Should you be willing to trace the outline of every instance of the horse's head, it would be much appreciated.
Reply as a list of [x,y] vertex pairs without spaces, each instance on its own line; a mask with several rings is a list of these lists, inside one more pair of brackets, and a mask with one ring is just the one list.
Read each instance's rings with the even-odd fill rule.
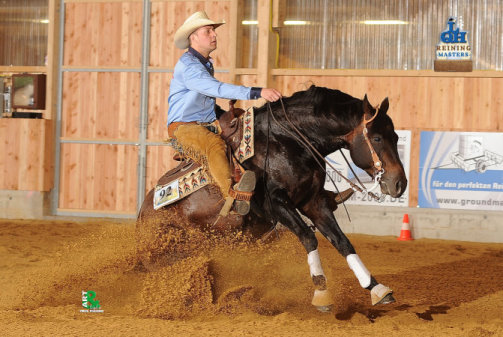
[[[402,195],[405,190],[407,185],[407,181],[403,166],[398,154],[397,148],[398,136],[395,132],[391,118],[387,114],[389,103],[387,98],[385,98],[378,109],[372,107],[365,94],[365,96],[362,102],[363,116],[360,124],[353,130],[349,148],[353,162],[359,167],[367,172],[371,177],[375,177],[382,168],[383,172],[380,182],[381,191],[394,197],[398,197]],[[375,155],[371,155],[374,149]],[[366,136],[364,130],[367,129]]]

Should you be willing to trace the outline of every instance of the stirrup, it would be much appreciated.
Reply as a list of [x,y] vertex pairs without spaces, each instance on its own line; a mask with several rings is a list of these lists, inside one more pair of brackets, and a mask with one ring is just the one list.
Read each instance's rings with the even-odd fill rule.
[[226,197],[224,205],[221,210],[219,214],[221,216],[227,216],[232,208],[234,202],[234,210],[240,215],[245,215],[249,213],[250,207],[250,202],[253,192],[255,188],[256,180],[255,173],[252,171],[245,171],[242,176],[240,180],[234,187],[229,189],[229,195],[230,196]]
[[243,173],[239,182],[229,191],[229,195],[236,199],[234,206],[234,210],[241,215],[245,215],[249,213],[250,209],[250,201],[254,191],[256,183],[256,177],[254,172],[246,170]]

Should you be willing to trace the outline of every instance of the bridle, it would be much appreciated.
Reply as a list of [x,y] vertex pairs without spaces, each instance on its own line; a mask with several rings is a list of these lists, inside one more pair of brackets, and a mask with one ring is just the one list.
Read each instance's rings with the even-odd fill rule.
[[362,121],[363,131],[363,135],[371,153],[373,162],[374,162],[374,167],[378,172],[385,171],[382,167],[382,162],[378,156],[375,150],[368,137],[368,133],[367,124],[368,124],[374,120],[377,116],[379,112],[379,104],[375,109],[375,113],[368,121],[365,117],[365,113]]
[[[374,189],[378,187],[383,174],[386,173],[382,165],[382,162],[369,139],[368,134],[368,130],[367,125],[374,120],[377,116],[379,112],[379,104],[375,108],[375,113],[370,119],[366,119],[365,112],[363,116],[360,125],[362,128],[362,134],[371,154],[374,168],[375,170],[373,176],[374,183],[372,187],[368,189],[364,188],[362,193],[366,194],[370,194]],[[351,170],[353,174],[361,185],[363,185],[349,164],[347,160],[342,151],[341,153]],[[354,138],[349,136],[351,135],[359,128],[357,127],[348,134],[343,137],[347,142],[349,142],[348,138]],[[383,196],[381,198],[377,198],[379,201]],[[374,198],[377,196],[373,196]]]
[[[267,103],[268,111],[280,128],[281,128],[288,133],[301,144],[304,145],[311,154],[320,167],[330,179],[336,190],[339,191],[333,179],[328,175],[322,162],[329,166],[335,172],[350,185],[353,190],[368,195],[376,200],[382,200],[383,196],[379,197],[372,192],[378,186],[385,171],[382,166],[382,162],[377,154],[368,137],[368,132],[367,125],[375,119],[379,112],[379,104],[375,109],[375,113],[371,118],[367,120],[364,113],[361,124],[359,126],[362,126],[362,133],[371,153],[375,172],[373,177],[374,185],[369,189],[366,188],[354,172],[346,157],[341,153],[357,180],[361,186],[357,185],[343,175],[328,161],[325,158],[311,143],[307,138],[291,121],[288,116],[282,99],[280,99],[282,110],[286,120],[293,131],[290,130],[280,123],[275,116],[270,106],[270,103]],[[351,142],[347,139],[353,138],[354,132],[359,128],[357,127],[347,134],[340,138],[347,142]]]

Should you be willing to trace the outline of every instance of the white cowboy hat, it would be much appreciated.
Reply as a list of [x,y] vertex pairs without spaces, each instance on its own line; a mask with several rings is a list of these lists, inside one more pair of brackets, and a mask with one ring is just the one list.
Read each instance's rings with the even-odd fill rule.
[[181,27],[179,27],[174,36],[175,44],[179,49],[185,49],[189,47],[189,39],[190,34],[197,30],[198,28],[211,25],[216,28],[225,23],[226,22],[215,22],[209,19],[207,15],[204,11],[200,11],[193,14],[188,18],[185,21]]

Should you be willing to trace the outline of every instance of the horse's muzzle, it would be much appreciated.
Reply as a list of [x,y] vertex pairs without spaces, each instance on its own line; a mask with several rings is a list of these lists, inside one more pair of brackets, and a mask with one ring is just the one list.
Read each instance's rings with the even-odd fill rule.
[[395,198],[399,197],[403,194],[406,189],[407,185],[407,178],[403,175],[399,175],[394,177],[383,177],[380,184],[382,193],[387,194]]

